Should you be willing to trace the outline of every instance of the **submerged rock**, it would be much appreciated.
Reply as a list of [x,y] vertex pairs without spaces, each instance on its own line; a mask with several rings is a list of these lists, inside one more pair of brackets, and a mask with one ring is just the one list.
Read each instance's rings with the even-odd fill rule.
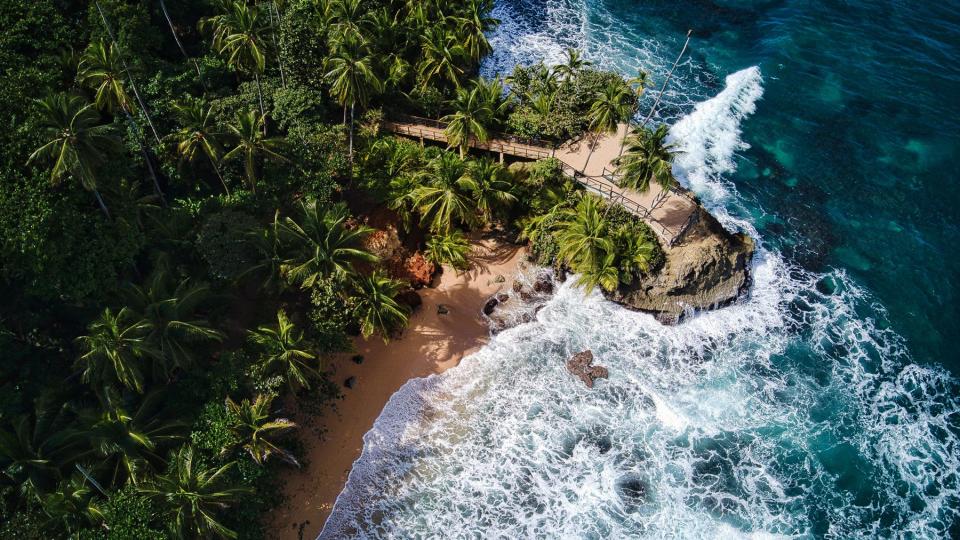
[[554,286],[552,278],[548,273],[542,273],[538,275],[532,289],[537,293],[542,294],[553,294]]
[[636,281],[607,294],[608,298],[629,308],[654,314],[663,324],[675,324],[681,321],[685,313],[694,310],[714,309],[728,305],[746,292],[750,284],[749,268],[755,251],[754,241],[746,234],[728,232],[711,214],[699,207],[696,220],[690,227],[679,244],[665,249],[666,261],[662,269],[654,275]]
[[588,388],[593,388],[595,379],[608,377],[608,371],[606,367],[592,365],[594,357],[591,350],[586,350],[576,354],[567,361],[566,366],[568,371],[581,379]]
[[346,388],[351,389],[356,385],[356,377],[352,376],[346,379],[343,384]]

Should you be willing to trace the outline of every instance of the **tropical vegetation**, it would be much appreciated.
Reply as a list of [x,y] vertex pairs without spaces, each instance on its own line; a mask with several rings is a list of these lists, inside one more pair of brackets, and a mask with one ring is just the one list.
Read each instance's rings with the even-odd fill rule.
[[[490,15],[493,1],[307,0],[91,0],[13,0],[0,6],[5,36],[0,42],[0,115],[9,128],[0,133],[0,368],[0,536],[14,538],[264,537],[263,518],[278,501],[277,471],[300,464],[295,413],[327,406],[342,391],[328,370],[332,355],[349,352],[357,339],[390,339],[403,332],[416,297],[402,258],[417,256],[459,272],[470,267],[472,238],[488,232],[530,243],[538,260],[576,271],[584,285],[609,289],[656,271],[664,256],[651,231],[629,214],[594,199],[565,177],[554,160],[511,165],[470,150],[470,141],[483,141],[501,131],[555,141],[608,131],[636,113],[640,84],[593,67],[575,50],[562,66],[519,67],[505,80],[478,77],[479,62],[492,50],[485,35],[499,23]],[[663,184],[674,148],[642,129],[628,143],[620,167],[633,188],[652,181]],[[448,148],[399,139],[382,130],[385,117],[404,112],[444,120]],[[400,256],[375,250],[387,229],[395,225]]]

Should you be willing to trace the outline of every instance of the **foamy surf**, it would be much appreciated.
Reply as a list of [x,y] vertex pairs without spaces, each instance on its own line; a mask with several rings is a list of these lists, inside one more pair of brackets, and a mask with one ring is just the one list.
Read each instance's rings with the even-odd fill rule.
[[[320,537],[384,538],[426,536],[513,538],[611,537],[762,538],[824,534],[839,537],[911,534],[920,537],[944,537],[960,506],[957,411],[959,385],[945,372],[912,364],[903,342],[883,321],[883,309],[842,270],[816,275],[793,266],[761,245],[753,268],[754,286],[747,299],[727,308],[699,314],[680,326],[668,327],[564,283],[531,323],[502,332],[486,347],[443,375],[411,381],[393,396],[376,423]],[[725,88],[674,125],[672,135],[685,141],[687,151],[676,171],[729,226],[753,231],[751,224],[724,210],[741,204],[722,176],[735,170],[735,153],[743,148],[739,128],[762,94],[760,70],[750,68],[728,76]],[[611,375],[590,390],[564,370],[566,358],[588,348]]]

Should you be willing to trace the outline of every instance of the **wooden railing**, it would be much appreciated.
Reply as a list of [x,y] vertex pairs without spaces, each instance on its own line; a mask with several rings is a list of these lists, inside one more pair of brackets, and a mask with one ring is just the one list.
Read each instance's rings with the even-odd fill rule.
[[[492,132],[486,141],[482,142],[472,137],[468,146],[478,149],[507,154],[512,156],[535,160],[553,156],[556,149],[556,145],[548,141],[532,138],[526,138],[508,134]],[[386,122],[388,129],[396,133],[445,143],[449,142],[445,132],[448,123],[437,120],[403,114],[391,114]]]
[[[671,230],[651,214],[653,210],[629,198],[617,185],[615,172],[605,168],[600,176],[589,176],[561,161],[562,171],[587,190],[600,196],[611,203],[619,205],[632,214],[645,221],[668,245],[672,246],[681,239],[683,235],[696,218],[697,212],[692,212],[683,226],[676,230]],[[481,142],[471,137],[469,147],[535,160],[553,157],[557,146],[547,141],[518,137],[506,134],[492,133],[488,141]],[[395,133],[412,137],[448,143],[445,131],[447,124],[437,120],[401,114],[392,114],[385,122],[385,128]],[[695,204],[699,204],[683,187],[676,185],[670,187],[669,193],[687,198]]]
[[[611,203],[618,205],[645,222],[671,247],[681,240],[683,235],[689,227],[696,219],[697,212],[692,212],[683,225],[676,230],[672,230],[652,215],[653,210],[629,198],[625,192],[617,186],[614,175],[605,167],[602,176],[589,176],[561,161],[562,172],[573,179],[588,191],[599,195]],[[697,204],[695,199],[690,196],[683,188],[678,186],[677,194],[686,198]],[[675,192],[672,187],[670,192]]]

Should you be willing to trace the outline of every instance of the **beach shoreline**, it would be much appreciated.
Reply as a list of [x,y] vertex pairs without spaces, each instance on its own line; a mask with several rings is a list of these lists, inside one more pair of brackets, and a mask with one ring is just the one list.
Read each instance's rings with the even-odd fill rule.
[[[440,373],[458,364],[462,358],[476,351],[489,341],[489,328],[481,313],[485,301],[496,293],[509,287],[521,261],[525,258],[525,248],[494,238],[474,238],[470,269],[462,273],[445,266],[435,287],[418,290],[424,303],[415,311],[401,337],[385,344],[380,338],[355,339],[356,353],[339,356],[329,362],[332,381],[342,387],[343,399],[321,417],[313,417],[302,411],[293,415],[298,424],[307,464],[300,470],[292,469],[283,473],[280,479],[285,501],[276,508],[267,524],[268,536],[282,539],[314,538],[318,535],[346,481],[353,464],[363,450],[363,437],[371,428],[391,396],[409,380]],[[353,376],[354,388],[343,387],[344,382]],[[363,355],[363,361],[359,365],[352,360],[354,355]],[[440,304],[446,308],[447,313],[440,313]]]

